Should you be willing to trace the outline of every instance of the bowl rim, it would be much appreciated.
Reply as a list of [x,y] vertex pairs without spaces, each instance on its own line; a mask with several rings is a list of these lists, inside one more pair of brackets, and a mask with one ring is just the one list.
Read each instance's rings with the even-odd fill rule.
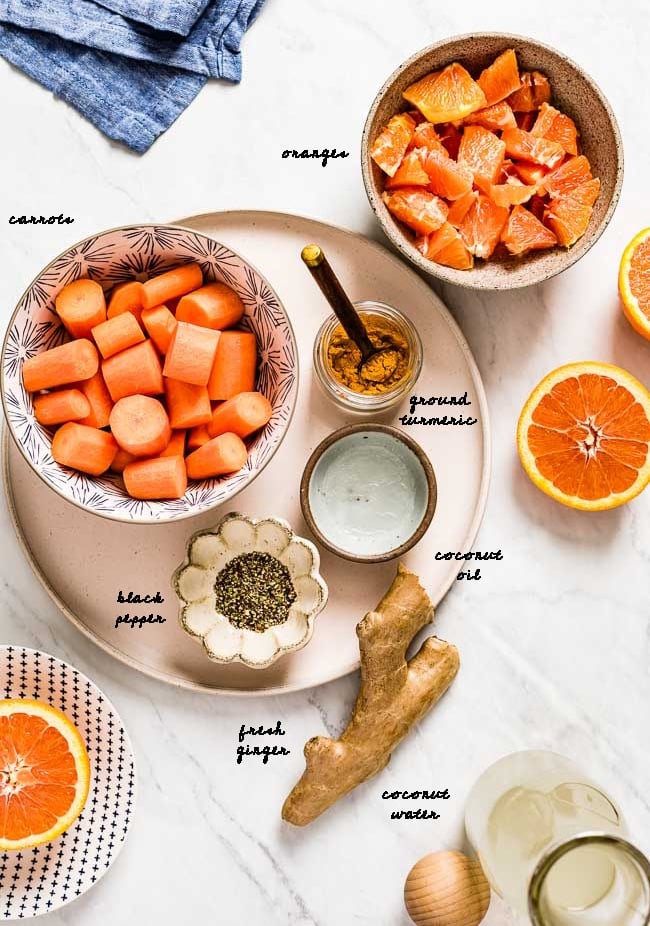
[[[423,448],[411,437],[394,426],[377,423],[357,423],[343,426],[330,433],[318,444],[309,457],[302,474],[299,493],[302,512],[308,527],[317,540],[327,549],[338,556],[351,562],[374,564],[388,562],[401,557],[419,542],[429,528],[437,506],[437,482],[432,463]],[[423,516],[417,528],[400,546],[386,552],[364,555],[356,554],[335,545],[320,530],[313,515],[309,498],[309,490],[314,469],[323,455],[331,446],[349,435],[368,431],[385,434],[401,442],[415,455],[425,474],[428,491],[427,505]]]
[[[616,117],[610,103],[598,84],[585,69],[570,57],[552,46],[533,38],[513,33],[490,31],[478,31],[453,35],[420,49],[397,66],[384,82],[374,98],[364,124],[361,137],[361,167],[364,186],[370,206],[383,232],[404,258],[433,278],[465,288],[483,291],[508,291],[526,288],[549,280],[573,266],[595,245],[609,224],[620,199],[624,173],[624,153],[622,137]],[[516,281],[504,280],[487,283],[476,278],[472,270],[462,271],[440,265],[423,257],[401,231],[393,229],[385,221],[379,211],[380,202],[372,178],[369,149],[369,136],[372,123],[381,102],[401,73],[427,55],[457,42],[482,39],[501,39],[514,44],[525,43],[544,50],[569,65],[590,88],[599,100],[606,113],[613,132],[616,154],[616,178],[607,210],[582,251],[574,246],[564,251],[565,260],[557,268],[528,280]]]
[[257,274],[265,283],[281,308],[296,349],[295,384],[293,391],[294,398],[288,416],[283,424],[285,428],[280,439],[261,465],[235,493],[213,504],[208,504],[197,510],[192,509],[178,513],[174,512],[174,516],[155,518],[151,516],[123,517],[121,510],[110,512],[90,507],[71,497],[45,478],[26,452],[15,430],[12,417],[7,406],[5,383],[5,354],[10,334],[23,301],[38,279],[68,252],[102,235],[141,229],[170,229],[183,231],[211,241],[219,241],[210,235],[179,223],[161,222],[146,222],[120,225],[98,231],[68,245],[41,268],[21,293],[7,323],[0,350],[0,395],[5,420],[9,434],[26,462],[42,482],[67,502],[83,511],[103,519],[126,525],[147,526],[164,525],[174,521],[184,520],[204,514],[229,502],[257,479],[278,451],[291,425],[296,408],[300,383],[300,369],[298,343],[288,311],[274,287],[256,265],[228,245],[222,245]]

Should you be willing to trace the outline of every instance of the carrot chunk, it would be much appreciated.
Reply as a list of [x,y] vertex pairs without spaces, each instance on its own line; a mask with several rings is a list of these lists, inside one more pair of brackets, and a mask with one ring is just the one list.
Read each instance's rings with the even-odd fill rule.
[[89,337],[91,329],[106,319],[106,306],[104,294],[101,286],[96,282],[86,278],[82,278],[64,286],[57,296],[55,302],[56,311],[71,336],[76,339]]
[[107,317],[111,318],[126,312],[130,313],[140,322],[143,304],[143,283],[136,281],[130,281],[115,286],[109,300],[107,312]]
[[145,310],[162,304],[170,300],[184,295],[201,286],[203,282],[203,276],[200,266],[196,263],[189,263],[172,269],[150,279],[143,284],[143,292],[142,305]]
[[35,419],[41,424],[47,427],[70,421],[77,421],[86,417],[90,412],[90,404],[82,392],[77,389],[71,388],[35,396],[33,402]]
[[214,360],[220,332],[204,328],[185,322],[178,322],[167,351],[163,372],[165,376],[188,383],[201,386],[207,386]]
[[243,439],[265,425],[272,416],[272,406],[268,399],[259,392],[246,392],[241,393],[217,406],[208,425],[208,431],[211,438],[230,431]]
[[144,310],[141,317],[142,323],[156,347],[162,354],[166,354],[175,329],[177,324],[175,317],[166,305],[161,305],[150,309]]
[[240,437],[233,433],[223,433],[204,444],[186,458],[187,473],[190,479],[201,479],[223,475],[239,471],[245,465],[247,458],[247,449]]
[[171,429],[167,413],[160,400],[144,395],[131,395],[118,400],[112,410],[109,421],[113,436],[121,448],[136,456],[156,456],[166,448],[171,438]]
[[221,282],[212,282],[182,297],[178,304],[176,315],[177,321],[184,321],[200,326],[216,330],[220,330],[234,326],[240,321],[244,313],[244,305],[240,297],[232,288]]
[[178,430],[173,430],[171,438],[167,446],[159,455],[162,456],[185,456],[185,451],[186,437],[187,433],[185,429],[180,429]]
[[142,460],[126,465],[123,471],[123,477],[126,489],[129,495],[134,498],[148,500],[182,498],[187,488],[187,476],[184,458],[176,456],[162,456],[147,460]]
[[211,400],[226,400],[241,392],[249,392],[254,390],[257,364],[257,354],[256,337],[252,332],[242,331],[223,331],[219,339],[214,362],[208,383],[208,392]]
[[63,344],[25,360],[22,369],[23,383],[26,391],[31,392],[54,388],[61,385],[66,385],[91,378],[98,371],[99,359],[95,345],[87,339],[81,339]]
[[73,422],[66,422],[56,432],[52,440],[51,451],[53,459],[61,465],[69,467],[91,475],[98,476],[105,472],[110,467],[119,447],[112,435],[107,432]]
[[145,336],[134,315],[127,311],[106,320],[92,329],[92,335],[103,358],[105,359],[140,342],[145,340]]
[[205,444],[211,439],[206,425],[199,425],[189,430],[187,441],[187,448],[189,452],[197,449]]
[[110,413],[114,404],[106,386],[102,374],[99,370],[94,376],[84,381],[79,382],[75,385],[85,396],[90,406],[90,410],[87,416],[78,422],[82,424],[97,428],[103,428],[108,425]]
[[111,471],[119,473],[123,473],[124,468],[130,463],[134,462],[139,458],[118,447],[118,450],[110,467]]
[[210,421],[212,413],[207,387],[194,385],[166,377],[164,383],[168,409],[172,428],[191,428],[198,425],[205,424]]
[[138,394],[145,395],[156,395],[163,392],[163,384],[161,364],[152,342],[147,340],[110,357],[102,362],[102,373],[111,397],[114,402],[126,396]]

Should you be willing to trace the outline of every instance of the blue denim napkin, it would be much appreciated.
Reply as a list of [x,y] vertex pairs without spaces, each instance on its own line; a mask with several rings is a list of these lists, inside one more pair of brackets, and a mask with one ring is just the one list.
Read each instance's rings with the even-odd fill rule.
[[[142,154],[191,102],[209,77],[220,77],[236,82],[241,79],[240,45],[244,33],[259,12],[265,0],[104,0],[0,0],[0,54],[73,106],[107,135]],[[157,28],[134,21],[149,11]]]

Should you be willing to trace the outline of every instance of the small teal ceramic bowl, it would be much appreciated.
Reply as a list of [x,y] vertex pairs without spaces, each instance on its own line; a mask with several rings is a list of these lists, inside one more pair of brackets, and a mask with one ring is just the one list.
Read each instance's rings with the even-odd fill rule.
[[434,471],[428,456],[416,442],[394,427],[377,424],[361,424],[343,427],[332,433],[319,444],[309,459],[302,476],[300,496],[303,515],[311,532],[322,545],[340,557],[359,563],[380,563],[401,557],[421,539],[431,523],[437,503],[437,489]]

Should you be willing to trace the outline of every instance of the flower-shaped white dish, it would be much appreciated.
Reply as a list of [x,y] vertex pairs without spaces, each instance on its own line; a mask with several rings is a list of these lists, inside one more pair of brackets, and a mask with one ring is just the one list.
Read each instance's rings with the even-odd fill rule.
[[174,573],[172,584],[181,603],[180,620],[183,629],[201,642],[208,657],[222,663],[241,662],[252,668],[265,668],[284,654],[304,647],[312,636],[315,616],[325,607],[329,591],[319,572],[320,558],[317,548],[309,541],[296,535],[285,520],[278,518],[255,519],[236,513],[230,513],[214,529],[196,532],[188,542],[187,559]]
[[[297,398],[298,374],[297,344],[288,316],[272,286],[248,261],[210,237],[179,226],[135,225],[102,232],[73,246],[51,262],[27,288],[11,318],[3,346],[0,373],[4,411],[13,438],[29,465],[54,491],[77,506],[107,518],[126,522],[153,523],[191,517],[223,504],[249,484],[262,471],[280,445],[288,429]],[[52,432],[35,421],[32,397],[23,389],[22,362],[69,339],[54,309],[57,294],[65,284],[84,276],[100,283],[108,294],[116,284],[135,279],[141,281],[190,260],[200,264],[205,281],[223,281],[236,291],[246,307],[241,326],[255,333],[260,358],[255,387],[270,400],[274,413],[266,426],[247,440],[249,455],[245,466],[235,474],[190,482],[183,499],[148,501],[129,498],[120,475],[108,473],[96,478],[56,464],[51,455]]]

